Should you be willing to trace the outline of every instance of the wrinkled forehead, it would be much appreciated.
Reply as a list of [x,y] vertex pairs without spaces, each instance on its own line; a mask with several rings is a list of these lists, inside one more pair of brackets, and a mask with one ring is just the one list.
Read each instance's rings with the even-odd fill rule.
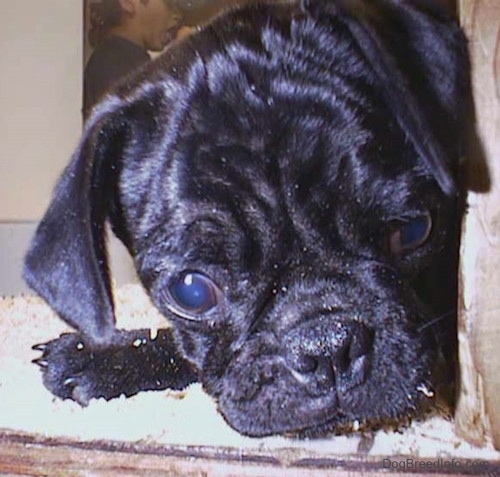
[[[286,150],[300,146],[301,150],[312,148],[320,135],[330,134],[337,143],[345,142],[348,147],[364,142],[366,133],[370,128],[363,117],[374,111],[378,111],[378,121],[386,109],[370,78],[369,68],[346,34],[331,35],[326,41],[321,28],[313,28],[311,19],[287,17],[264,21],[260,18],[240,18],[235,13],[235,18],[228,17],[177,45],[164,58],[160,73],[168,77],[163,85],[168,105],[166,115],[176,110],[183,115],[179,132],[185,137],[195,135],[199,145],[205,142],[215,147],[232,143],[247,147],[250,151],[261,150],[271,143],[276,150],[279,143]],[[303,140],[302,131],[310,140]]]
[[[159,157],[164,159],[142,171],[140,176],[149,184],[156,184],[167,168],[173,180],[155,185],[158,192],[177,199],[168,201],[169,206],[185,200],[198,205],[182,211],[182,221],[196,220],[205,203],[227,202],[228,193],[234,198],[231,205],[235,216],[250,216],[258,211],[274,210],[288,200],[307,205],[303,213],[316,213],[313,209],[324,210],[348,194],[355,198],[354,192],[368,194],[376,182],[403,174],[415,160],[415,155],[370,78],[369,69],[348,35],[340,31],[334,35],[313,27],[307,17],[240,18],[235,14],[178,44],[150,69],[139,89],[142,99],[132,105],[136,110],[141,102],[145,109],[139,119],[149,114],[155,115],[138,128],[151,128],[151,140],[141,142],[140,159]],[[386,185],[385,196],[394,196]]]

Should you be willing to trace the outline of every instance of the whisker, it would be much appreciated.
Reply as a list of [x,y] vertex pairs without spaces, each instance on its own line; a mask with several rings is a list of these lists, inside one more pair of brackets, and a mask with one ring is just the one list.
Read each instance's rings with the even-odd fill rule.
[[418,332],[422,331],[427,328],[435,325],[443,320],[448,318],[456,314],[456,310],[452,310],[448,312],[438,316],[435,318],[421,325],[417,330]]

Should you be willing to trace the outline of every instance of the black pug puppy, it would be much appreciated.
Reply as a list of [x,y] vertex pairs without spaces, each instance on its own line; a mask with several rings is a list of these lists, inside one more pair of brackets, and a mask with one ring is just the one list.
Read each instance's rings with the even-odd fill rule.
[[[44,383],[55,395],[85,403],[95,397],[111,398],[150,389],[181,388],[199,380],[230,426],[247,435],[293,434],[312,436],[405,422],[433,400],[434,368],[445,340],[453,342],[457,237],[460,204],[456,176],[463,145],[470,89],[466,39],[453,19],[431,0],[306,0],[299,2],[252,4],[228,11],[196,34],[172,46],[164,55],[121,84],[94,109],[76,153],[61,178],[26,259],[25,279],[67,323],[79,331],[39,346]],[[173,325],[155,336],[144,330],[129,332],[116,330],[104,235],[106,220],[131,253],[142,284],[156,306]]]

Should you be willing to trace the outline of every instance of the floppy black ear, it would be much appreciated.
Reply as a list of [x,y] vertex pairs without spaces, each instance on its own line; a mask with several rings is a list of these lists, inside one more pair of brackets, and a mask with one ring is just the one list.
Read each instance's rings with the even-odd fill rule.
[[25,260],[24,277],[27,283],[69,324],[81,332],[95,345],[104,344],[109,341],[114,331],[115,320],[105,241],[105,222],[113,197],[116,163],[123,147],[123,131],[116,113],[108,111],[114,106],[110,103],[106,111],[101,109],[87,124],[83,137],[69,165],[63,173],[57,185],[49,208],[39,225]]
[[380,90],[391,110],[421,159],[425,162],[444,193],[452,195],[457,192],[454,176],[460,157],[464,153],[468,117],[472,99],[466,38],[454,18],[433,0],[411,0],[404,2],[393,0],[303,0],[303,6],[318,18],[335,17],[342,20],[355,40],[361,52],[372,69]]

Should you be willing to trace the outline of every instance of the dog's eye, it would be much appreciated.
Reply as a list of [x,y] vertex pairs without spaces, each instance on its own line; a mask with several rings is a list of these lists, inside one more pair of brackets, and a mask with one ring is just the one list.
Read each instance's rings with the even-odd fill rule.
[[175,279],[171,283],[169,287],[169,293],[173,302],[172,311],[175,313],[187,318],[194,319],[214,308],[218,303],[221,292],[211,279],[201,273],[193,272],[183,272]]
[[401,255],[417,248],[423,244],[428,238],[430,234],[432,226],[432,220],[430,214],[426,214],[421,216],[410,219],[406,221],[396,222],[391,231],[389,237],[389,244],[390,252],[395,255]]

